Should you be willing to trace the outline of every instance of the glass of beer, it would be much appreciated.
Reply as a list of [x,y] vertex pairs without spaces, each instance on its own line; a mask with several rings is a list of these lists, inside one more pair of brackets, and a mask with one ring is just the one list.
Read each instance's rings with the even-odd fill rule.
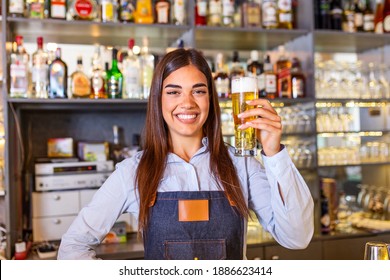
[[235,141],[235,156],[256,156],[256,148],[257,144],[256,137],[256,129],[251,127],[246,129],[242,130],[238,128],[239,126],[255,119],[255,117],[239,118],[238,114],[242,113],[247,110],[255,108],[255,106],[246,104],[247,101],[257,99],[258,95],[257,81],[256,77],[239,77],[233,79],[231,83],[232,103],[234,123]]
[[364,256],[364,260],[389,260],[388,244],[384,242],[374,241],[370,241],[366,243],[365,248]]

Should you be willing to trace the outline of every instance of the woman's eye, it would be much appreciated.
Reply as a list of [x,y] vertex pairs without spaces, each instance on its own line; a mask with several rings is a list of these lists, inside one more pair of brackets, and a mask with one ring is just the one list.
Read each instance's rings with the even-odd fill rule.
[[208,92],[205,90],[196,90],[195,89],[194,94],[205,94]]
[[174,95],[180,93],[177,91],[167,91],[166,93],[169,95]]

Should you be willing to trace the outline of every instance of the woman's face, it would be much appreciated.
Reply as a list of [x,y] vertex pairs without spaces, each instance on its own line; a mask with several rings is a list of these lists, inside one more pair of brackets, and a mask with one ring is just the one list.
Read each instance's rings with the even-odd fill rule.
[[206,76],[193,65],[188,65],[173,72],[163,81],[162,92],[162,110],[164,119],[167,125],[172,138],[191,137],[199,137],[200,140],[203,136],[203,126],[208,116],[209,108],[209,93]]

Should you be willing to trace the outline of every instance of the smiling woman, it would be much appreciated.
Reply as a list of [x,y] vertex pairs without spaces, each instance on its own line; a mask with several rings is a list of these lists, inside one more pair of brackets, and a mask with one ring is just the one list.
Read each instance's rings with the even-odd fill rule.
[[218,98],[210,69],[202,54],[195,50],[178,49],[167,54],[162,58],[155,69],[149,99],[143,138],[143,150],[118,164],[115,171],[97,192],[89,205],[82,210],[62,239],[58,259],[86,259],[97,258],[94,249],[104,238],[121,213],[128,212],[138,217],[139,227],[144,243],[144,259],[245,259],[247,223],[250,209],[255,212],[264,229],[268,230],[279,243],[288,248],[301,249],[309,245],[313,232],[313,201],[308,187],[291,160],[285,147],[280,145],[281,131],[280,118],[267,100],[259,99],[252,100],[254,109],[247,110],[243,114],[256,117],[254,121],[243,124],[243,128],[252,127],[259,130],[257,141],[261,141],[264,166],[254,157],[234,157],[234,149],[223,142]]

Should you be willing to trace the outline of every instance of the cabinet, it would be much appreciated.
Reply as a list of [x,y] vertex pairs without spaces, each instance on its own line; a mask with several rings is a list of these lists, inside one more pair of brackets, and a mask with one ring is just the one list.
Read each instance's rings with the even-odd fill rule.
[[[17,33],[23,35],[25,42],[33,43],[38,35],[43,35],[46,42],[52,41],[61,44],[75,44],[88,45],[95,44],[125,46],[129,36],[140,42],[143,35],[149,36],[151,49],[161,53],[168,47],[175,46],[178,39],[182,39],[185,46],[201,49],[207,55],[213,55],[217,50],[229,54],[236,49],[246,57],[252,49],[269,51],[274,62],[278,46],[284,45],[287,51],[293,53],[301,60],[307,81],[306,88],[307,98],[298,100],[284,99],[277,99],[272,102],[283,114],[290,109],[290,117],[298,111],[294,108],[303,108],[313,120],[319,111],[319,103],[333,103],[333,99],[316,99],[315,70],[315,58],[320,54],[325,56],[337,53],[353,53],[366,60],[373,58],[377,61],[388,62],[385,54],[390,44],[390,37],[386,35],[350,33],[319,30],[314,30],[313,1],[299,0],[298,17],[298,28],[293,30],[267,30],[256,28],[240,28],[206,27],[195,26],[193,17],[194,1],[188,1],[188,24],[181,26],[155,24],[151,25],[52,20],[48,19],[42,20],[9,17],[3,8],[2,33],[2,44],[8,47],[2,49],[2,57],[7,57],[10,45]],[[26,209],[31,207],[30,193],[33,188],[33,158],[46,156],[46,138],[68,136],[78,140],[110,140],[112,125],[116,124],[124,128],[126,142],[131,144],[131,135],[142,131],[145,119],[146,101],[136,100],[62,100],[10,99],[7,94],[7,71],[3,71],[5,78],[2,87],[5,119],[6,143],[5,163],[6,207],[5,220],[8,233],[7,257],[12,256],[14,243],[24,230],[31,228],[31,220]],[[305,161],[301,161],[301,170],[317,203],[319,199],[319,176],[333,176],[340,167],[344,168],[347,164],[322,167],[318,165],[317,147],[321,142],[321,135],[317,135],[315,122],[310,129],[302,131],[292,130],[285,133],[283,141],[295,138],[314,151],[311,163],[305,165]],[[382,185],[390,185],[389,161],[367,166],[369,171],[363,170],[360,180],[369,180],[373,177],[380,178]],[[275,247],[265,251],[265,257],[279,254]],[[312,244],[307,253],[319,250],[317,244]],[[319,206],[316,202],[316,224],[319,220]],[[2,60],[3,69],[7,69],[7,59]],[[360,99],[337,100],[346,103]],[[387,105],[390,100],[386,99],[380,101]],[[2,7],[6,7],[6,0],[2,0]],[[379,172],[381,176],[370,176]],[[305,258],[304,254],[294,257]],[[351,164],[358,167],[362,164]],[[380,100],[365,100],[376,102]]]

